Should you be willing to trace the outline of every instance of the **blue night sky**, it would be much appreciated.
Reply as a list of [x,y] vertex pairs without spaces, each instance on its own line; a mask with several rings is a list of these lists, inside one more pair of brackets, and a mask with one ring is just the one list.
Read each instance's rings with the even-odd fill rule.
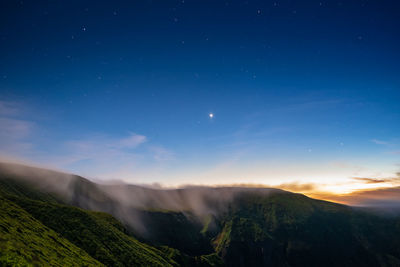
[[353,176],[384,177],[393,175],[400,170],[400,3],[395,1],[181,1],[0,1],[0,159],[22,162],[59,169],[98,179],[117,179],[135,183],[159,183],[167,185],[249,183],[278,185],[284,183],[317,183],[331,191],[360,187],[351,180]]

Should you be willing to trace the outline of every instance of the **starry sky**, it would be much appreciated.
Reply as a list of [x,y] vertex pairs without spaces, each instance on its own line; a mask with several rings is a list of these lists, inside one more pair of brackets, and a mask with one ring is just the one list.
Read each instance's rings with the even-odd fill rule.
[[28,163],[59,169],[97,179],[115,179],[139,184],[158,183],[165,185],[200,184],[258,184],[278,186],[299,191],[315,190],[344,193],[367,188],[397,186],[396,174],[400,169],[400,3],[396,1],[321,1],[210,1],[12,1],[4,0],[0,5],[0,160]]

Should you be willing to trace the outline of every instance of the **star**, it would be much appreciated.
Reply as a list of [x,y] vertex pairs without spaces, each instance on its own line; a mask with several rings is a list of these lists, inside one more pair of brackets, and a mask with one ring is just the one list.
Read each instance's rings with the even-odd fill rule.
[[214,116],[214,114],[213,113],[209,113],[209,117],[212,119]]

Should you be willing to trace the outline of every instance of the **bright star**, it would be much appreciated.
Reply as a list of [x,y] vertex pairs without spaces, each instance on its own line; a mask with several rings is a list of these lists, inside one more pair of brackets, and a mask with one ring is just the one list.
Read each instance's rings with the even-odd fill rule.
[[213,118],[214,116],[213,112],[212,114],[211,112],[209,115],[210,118]]

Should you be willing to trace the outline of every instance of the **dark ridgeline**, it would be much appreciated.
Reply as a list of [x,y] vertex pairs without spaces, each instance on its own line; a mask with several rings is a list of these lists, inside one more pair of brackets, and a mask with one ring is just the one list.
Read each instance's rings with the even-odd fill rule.
[[[302,195],[275,189],[226,187],[222,188],[196,187],[166,190],[129,185],[108,185],[96,184],[81,177],[17,165],[1,164],[0,195],[3,207],[0,229],[0,262],[6,264],[13,261],[38,263],[62,261],[59,257],[77,262],[95,265],[97,261],[108,266],[315,266],[400,266],[400,220],[398,216],[386,216],[334,203],[312,199]],[[32,251],[15,242],[26,239],[33,244],[50,242],[37,235],[33,238],[35,231],[42,233],[44,228],[49,229],[51,238],[70,250],[66,252],[60,248],[60,254],[53,254],[45,245]],[[32,229],[22,223],[29,217],[36,226]],[[18,214],[22,217],[13,218],[9,214]]]

